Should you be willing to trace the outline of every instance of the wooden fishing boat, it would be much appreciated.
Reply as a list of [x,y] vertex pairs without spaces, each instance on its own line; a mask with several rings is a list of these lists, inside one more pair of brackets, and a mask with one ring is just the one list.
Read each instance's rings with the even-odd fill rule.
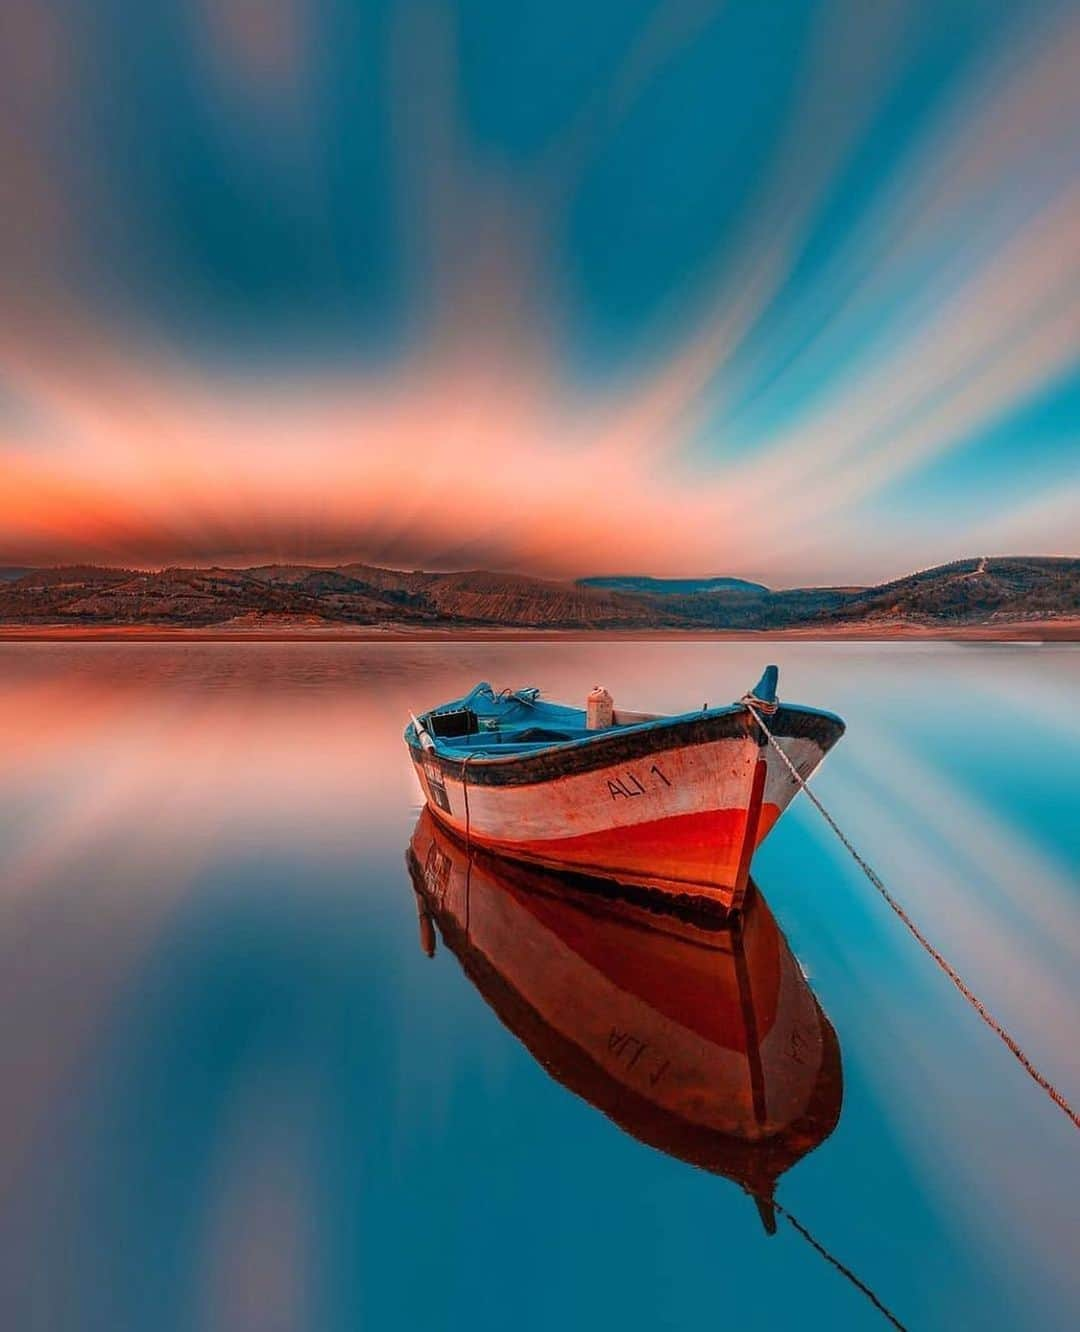
[[741,909],[746,895],[752,856],[797,792],[798,783],[768,741],[745,702],[754,704],[796,771],[806,780],[844,731],[844,722],[832,713],[776,701],[777,667],[770,666],[745,701],[670,717],[615,710],[605,690],[594,690],[584,710],[542,700],[536,688],[497,691],[483,682],[465,696],[414,717],[404,734],[427,804],[439,820],[474,844],[538,865],[584,873],[679,898],[706,899],[725,911]]
[[778,1177],[825,1139],[839,1120],[843,1091],[838,1040],[760,893],[752,895],[743,913],[723,923],[705,914],[633,903],[597,883],[520,864],[464,845],[423,811],[406,857],[418,904],[422,948],[432,956],[438,933],[499,1018],[554,1078],[641,1141],[668,1154],[733,1180],[754,1196],[767,1229],[773,1229],[772,1196]]

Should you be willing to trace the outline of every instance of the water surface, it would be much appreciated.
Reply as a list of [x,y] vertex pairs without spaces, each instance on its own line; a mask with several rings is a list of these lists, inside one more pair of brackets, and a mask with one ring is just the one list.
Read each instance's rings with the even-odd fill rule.
[[[910,1328],[1066,1328],[1080,1319],[1076,1256],[1080,1163],[1076,1133],[910,939],[803,799],[792,807],[755,859],[755,877],[777,929],[777,956],[797,958],[805,1014],[820,1011],[835,1038],[843,1084],[818,1101],[819,1123],[776,1177],[777,1233],[769,1234],[743,1176],[649,1138],[619,1095],[570,1077],[546,1046],[443,941],[428,958],[407,858],[420,800],[399,736],[409,711],[461,693],[481,678],[578,700],[600,680],[625,707],[677,711],[736,698],[774,658],[785,698],[839,711],[850,728],[815,780],[820,794],[893,890],[1040,1067],[1074,1103],[1080,1100],[1076,974],[1080,974],[1079,653],[1070,645],[669,644],[16,644],[0,645],[0,1297],[5,1326],[54,1330],[516,1328],[884,1327],[880,1310],[787,1221],[787,1212]],[[621,943],[581,973],[581,1022],[625,954]],[[708,1008],[708,991],[682,989],[680,1002]],[[684,941],[662,954],[679,978]],[[612,995],[640,993],[617,974]],[[505,963],[520,983],[524,954]]]

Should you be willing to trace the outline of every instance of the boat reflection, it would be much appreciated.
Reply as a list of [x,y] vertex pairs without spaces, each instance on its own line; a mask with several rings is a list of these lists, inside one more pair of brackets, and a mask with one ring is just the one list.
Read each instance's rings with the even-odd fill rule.
[[490,1006],[552,1076],[644,1143],[736,1182],[754,1197],[768,1232],[775,1230],[772,1196],[779,1176],[822,1142],[838,1122],[842,1099],[841,1057],[836,1036],[761,895],[755,891],[741,917],[725,924],[619,898],[594,880],[558,875],[465,848],[424,811],[414,832],[406,859],[417,897],[422,948],[433,956],[438,932]]

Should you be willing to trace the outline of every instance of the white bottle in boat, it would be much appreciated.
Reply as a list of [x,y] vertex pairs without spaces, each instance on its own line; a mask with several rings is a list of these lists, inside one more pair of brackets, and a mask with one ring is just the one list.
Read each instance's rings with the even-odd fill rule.
[[586,704],[586,726],[588,730],[604,729],[613,725],[614,717],[614,702],[612,697],[604,687],[598,685],[587,695]]

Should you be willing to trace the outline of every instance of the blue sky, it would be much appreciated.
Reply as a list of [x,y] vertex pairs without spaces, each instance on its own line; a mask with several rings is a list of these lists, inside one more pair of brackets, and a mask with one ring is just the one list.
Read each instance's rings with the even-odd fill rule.
[[[638,566],[653,572],[742,573],[774,582],[857,581],[972,553],[1071,553],[1079,493],[1080,195],[1075,143],[1080,22],[1066,4],[824,0],[784,3],[503,0],[103,0],[91,13],[73,0],[11,0],[11,41],[0,58],[14,130],[0,139],[0,173],[11,202],[0,242],[5,357],[0,366],[0,465],[9,475],[3,558],[241,559],[266,556],[489,564],[564,575]],[[473,498],[447,499],[446,477],[465,475]]]

